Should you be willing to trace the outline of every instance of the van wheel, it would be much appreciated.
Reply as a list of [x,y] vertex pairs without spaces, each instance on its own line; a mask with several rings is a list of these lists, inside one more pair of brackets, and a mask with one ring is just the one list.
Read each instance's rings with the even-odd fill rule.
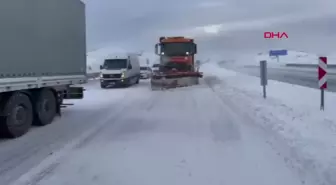
[[52,123],[52,122],[55,117],[57,113],[57,100],[54,93],[50,90],[48,89],[44,89],[42,90],[37,92],[36,98],[36,102],[34,106],[35,110],[34,124],[40,126],[44,126],[49,124]]
[[27,133],[31,126],[33,122],[33,109],[32,104],[29,98],[26,94],[22,93],[15,93],[5,98],[7,99],[2,101],[4,101],[1,108],[0,113],[2,115],[0,118],[0,136],[2,137],[13,138],[19,137]]

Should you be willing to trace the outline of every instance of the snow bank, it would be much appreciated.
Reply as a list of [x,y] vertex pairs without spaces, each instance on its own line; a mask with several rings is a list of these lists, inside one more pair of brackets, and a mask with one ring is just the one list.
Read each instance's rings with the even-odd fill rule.
[[[327,92],[326,93],[325,111],[320,111],[320,94],[319,90],[288,84],[276,81],[269,81],[267,88],[267,94],[268,98],[266,100],[262,98],[262,91],[259,78],[238,73],[221,68],[214,64],[207,64],[202,67],[205,74],[217,75],[221,80],[220,84],[215,86],[217,93],[224,96],[231,96],[232,105],[238,107],[242,112],[258,121],[255,124],[267,130],[277,138],[285,141],[286,145],[290,146],[291,150],[283,153],[288,163],[298,169],[302,173],[307,176],[312,174],[307,174],[307,170],[312,170],[320,179],[324,179],[327,184],[336,184],[336,155],[336,117],[335,110],[336,94]],[[296,159],[296,161],[288,160],[292,158]]]
[[100,70],[99,65],[100,67],[100,63],[99,60],[96,59],[91,57],[87,57],[87,73],[89,74],[98,73]]

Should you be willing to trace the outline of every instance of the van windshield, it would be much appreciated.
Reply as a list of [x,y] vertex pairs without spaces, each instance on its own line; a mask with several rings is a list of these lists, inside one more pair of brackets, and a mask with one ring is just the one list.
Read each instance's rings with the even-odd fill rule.
[[127,59],[106,59],[104,62],[103,68],[106,69],[123,69],[127,68]]

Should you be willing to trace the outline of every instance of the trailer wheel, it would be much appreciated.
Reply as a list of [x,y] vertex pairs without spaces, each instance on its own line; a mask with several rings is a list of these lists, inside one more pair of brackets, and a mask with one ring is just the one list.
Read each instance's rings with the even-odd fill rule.
[[33,120],[33,109],[32,104],[28,96],[23,93],[14,93],[6,99],[2,107],[1,107],[0,128],[0,135],[3,137],[15,138],[24,135],[30,128],[32,124]]
[[47,89],[43,89],[37,93],[35,107],[34,105],[35,111],[35,115],[34,124],[40,126],[44,126],[49,124],[52,123],[53,120],[57,114],[57,100],[54,93],[51,90]]

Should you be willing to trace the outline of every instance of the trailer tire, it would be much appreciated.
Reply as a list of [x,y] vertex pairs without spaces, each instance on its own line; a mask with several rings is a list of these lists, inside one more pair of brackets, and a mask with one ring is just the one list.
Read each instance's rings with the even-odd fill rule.
[[33,107],[29,97],[26,94],[17,92],[12,94],[7,97],[7,100],[3,100],[6,102],[3,102],[3,107],[1,107],[0,128],[0,135],[1,137],[12,138],[20,137],[21,136],[28,132],[33,122]]
[[37,92],[36,97],[36,102],[34,106],[35,110],[34,126],[35,125],[40,126],[44,126],[49,124],[52,123],[53,120],[57,114],[57,101],[58,101],[55,95],[51,90],[47,89],[41,89],[43,90]]

